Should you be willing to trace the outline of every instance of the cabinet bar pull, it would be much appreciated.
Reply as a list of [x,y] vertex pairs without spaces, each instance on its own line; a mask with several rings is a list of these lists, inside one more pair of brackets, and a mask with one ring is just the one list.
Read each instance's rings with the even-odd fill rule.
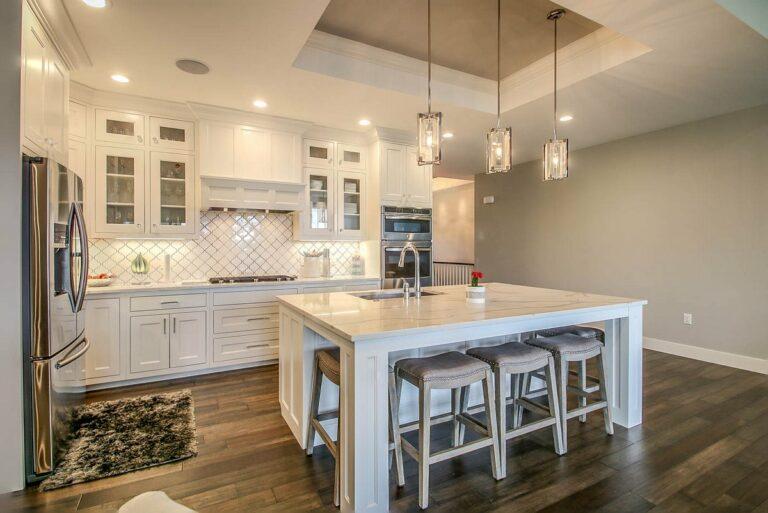
[[166,334],[167,334],[167,320],[165,317],[163,320],[163,333]]
[[269,345],[268,343],[264,343],[262,344],[251,344],[246,346],[246,349],[252,349],[256,348],[265,347]]
[[160,303],[161,305],[170,304],[179,304],[179,301],[175,300],[173,301],[163,301]]
[[176,323],[177,319],[175,316],[173,319],[173,332],[175,335],[176,331]]
[[253,318],[249,318],[245,321],[248,322],[265,320],[269,320],[272,318],[268,317],[255,317]]

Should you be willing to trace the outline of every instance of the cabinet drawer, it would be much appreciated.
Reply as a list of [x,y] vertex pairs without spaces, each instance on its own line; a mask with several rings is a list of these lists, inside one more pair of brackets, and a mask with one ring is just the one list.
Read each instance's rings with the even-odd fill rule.
[[183,295],[155,296],[132,297],[130,301],[130,308],[132,312],[181,308],[206,307],[206,294],[185,294]]
[[256,307],[214,311],[214,334],[229,333],[265,329],[273,329],[278,327],[278,309],[276,305],[270,305],[270,306]]
[[278,352],[279,331],[276,329],[261,333],[235,336],[219,337],[214,338],[214,362],[222,362],[249,358],[260,357],[264,359],[270,359],[277,358]]
[[297,294],[299,289],[293,288],[287,288],[283,289],[256,290],[232,292],[216,292],[213,296],[213,302],[214,306],[231,305],[255,303],[266,303],[275,302],[277,296],[282,295]]

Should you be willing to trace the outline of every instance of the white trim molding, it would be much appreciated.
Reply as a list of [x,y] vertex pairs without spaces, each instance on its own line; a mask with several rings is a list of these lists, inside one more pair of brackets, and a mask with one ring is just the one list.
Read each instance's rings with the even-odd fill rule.
[[643,347],[647,349],[726,366],[759,373],[764,374],[768,374],[768,360],[695,346],[648,337],[644,337]]

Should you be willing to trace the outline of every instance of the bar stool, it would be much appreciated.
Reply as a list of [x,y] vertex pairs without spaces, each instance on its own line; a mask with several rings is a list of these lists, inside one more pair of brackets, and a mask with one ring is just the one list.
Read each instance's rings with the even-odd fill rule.
[[[319,434],[335,461],[334,498],[334,506],[340,506],[340,468],[339,453],[341,430],[341,418],[339,410],[334,410],[320,414],[318,410],[321,394],[323,375],[335,385],[340,386],[340,376],[339,349],[318,350],[315,355],[315,363],[306,448],[307,455],[311,456],[313,453],[315,433]],[[395,395],[395,379],[394,368],[390,366],[389,373],[390,417],[389,428],[391,440],[389,449],[394,452],[394,457],[398,481],[398,486],[404,486],[404,475],[400,442],[400,431],[394,427],[399,425],[398,411],[393,406],[392,399]],[[337,440],[334,442],[321,423],[321,421],[333,418],[338,418]]]
[[[567,420],[576,417],[586,420],[586,414],[602,409],[607,434],[612,435],[614,431],[611,410],[607,400],[610,395],[610,384],[605,378],[604,365],[605,354],[603,350],[603,344],[596,338],[588,338],[569,333],[548,337],[537,337],[530,339],[525,343],[550,351],[553,355],[557,381],[561,415],[560,420],[562,428],[563,450],[567,450]],[[586,369],[586,360],[597,356],[597,370],[599,375],[595,378],[586,376],[586,372],[579,371],[580,378],[578,387],[570,386],[568,382],[569,372],[568,366],[569,362],[579,362],[580,369]],[[571,411],[567,409],[567,391],[575,392],[579,397],[579,406]],[[530,373],[524,381],[522,394],[524,398],[529,395]],[[591,404],[587,404],[587,397],[594,392],[599,392],[600,400]],[[589,378],[595,385],[588,388],[582,381]]]
[[[494,374],[495,402],[497,413],[500,463],[499,472],[501,477],[506,477],[506,441],[551,426],[552,430],[555,450],[556,454],[563,454],[562,436],[559,406],[555,377],[554,359],[551,353],[543,349],[518,342],[512,342],[488,347],[476,347],[468,350],[467,354],[489,364]],[[520,396],[520,379],[524,374],[544,370],[548,403],[547,408]],[[524,408],[537,413],[544,414],[545,418],[522,425],[521,412],[518,408]],[[508,405],[513,405],[512,429],[507,429],[506,410]],[[465,387],[462,391],[462,412],[467,410],[468,391]],[[510,379],[512,398],[508,399],[505,382],[508,375]]]
[[[398,361],[395,365],[396,388],[394,401],[395,409],[399,409],[399,399],[403,380],[407,381],[419,389],[419,418],[417,422],[419,434],[419,445],[418,449],[405,439],[401,439],[402,448],[419,463],[419,493],[418,504],[423,509],[428,508],[429,482],[429,469],[430,465],[489,446],[491,447],[491,466],[494,479],[501,479],[498,472],[499,462],[493,387],[491,369],[487,363],[455,351],[451,351],[433,356],[420,358],[407,358]],[[486,413],[488,421],[487,427],[464,412],[460,411],[458,399],[460,389],[478,381],[482,382]],[[430,435],[431,425],[452,420],[454,424],[454,447],[430,453]],[[431,392],[436,389],[452,389],[452,410],[449,414],[431,418]],[[467,443],[457,444],[457,427],[460,423],[479,433],[482,438]],[[396,428],[401,432],[413,430],[411,424]]]

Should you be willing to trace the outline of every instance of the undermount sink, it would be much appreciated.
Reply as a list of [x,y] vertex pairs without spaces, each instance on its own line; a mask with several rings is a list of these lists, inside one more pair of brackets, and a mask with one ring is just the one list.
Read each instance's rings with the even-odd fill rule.
[[[404,291],[397,289],[390,289],[381,291],[357,293],[350,294],[356,297],[367,300],[376,301],[385,299],[404,298]],[[441,294],[437,292],[421,291],[421,297]],[[414,297],[414,291],[410,290],[409,297]]]

